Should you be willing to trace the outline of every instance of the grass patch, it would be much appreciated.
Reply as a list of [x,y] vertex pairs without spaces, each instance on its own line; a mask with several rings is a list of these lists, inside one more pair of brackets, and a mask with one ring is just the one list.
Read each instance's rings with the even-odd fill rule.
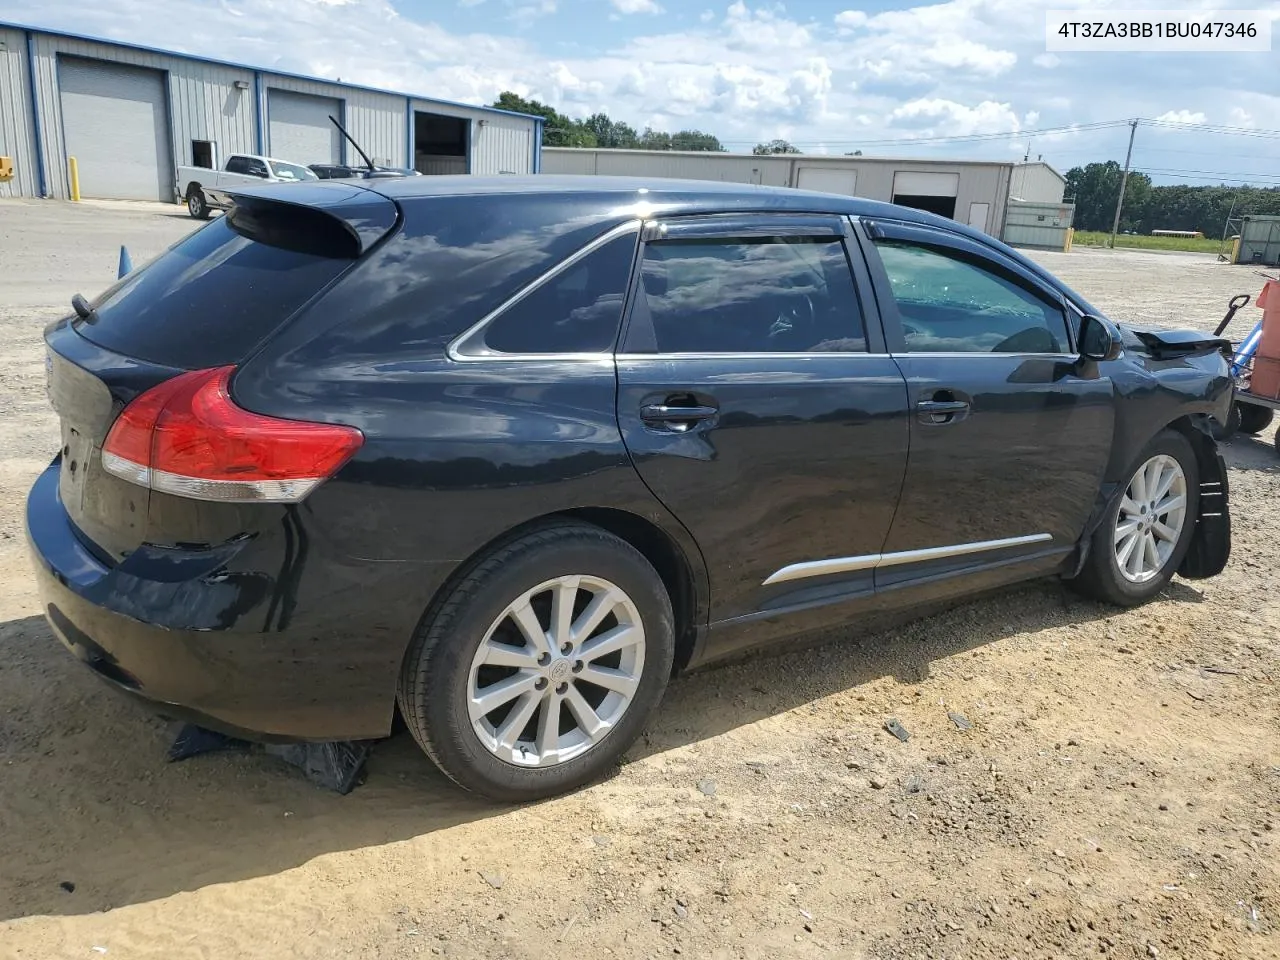
[[[1141,235],[1117,234],[1115,247],[1156,250],[1170,250],[1217,254],[1220,249],[1229,252],[1229,241],[1225,248],[1220,239],[1208,238],[1189,238]],[[1074,234],[1073,246],[1107,247],[1109,243],[1110,233],[1094,231],[1078,231]]]

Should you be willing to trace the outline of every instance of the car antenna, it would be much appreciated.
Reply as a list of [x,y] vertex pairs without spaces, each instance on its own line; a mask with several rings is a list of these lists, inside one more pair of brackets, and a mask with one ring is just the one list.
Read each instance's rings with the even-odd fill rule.
[[356,141],[332,115],[328,115],[330,120],[345,138],[349,141],[356,151],[364,161],[370,173],[376,172],[375,166],[367,155]]

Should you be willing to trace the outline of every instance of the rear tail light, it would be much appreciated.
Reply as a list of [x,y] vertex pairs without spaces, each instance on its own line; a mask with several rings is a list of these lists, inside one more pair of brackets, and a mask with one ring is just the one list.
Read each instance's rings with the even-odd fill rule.
[[238,407],[230,397],[228,386],[234,366],[186,372],[145,392],[128,404],[113,424],[103,445],[102,464],[106,472],[157,491],[202,500],[233,502],[297,502],[334,473],[357,451],[364,440],[360,430],[347,426],[279,419],[250,412]]

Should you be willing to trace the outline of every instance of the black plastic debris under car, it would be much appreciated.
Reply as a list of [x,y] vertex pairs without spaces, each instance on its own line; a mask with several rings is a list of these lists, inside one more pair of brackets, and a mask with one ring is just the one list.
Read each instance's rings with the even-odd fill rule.
[[222,750],[260,750],[301,769],[310,782],[344,795],[363,782],[364,767],[372,746],[371,741],[308,742],[258,745],[192,724],[185,724],[179,730],[168,752],[169,761],[174,762],[204,753]]

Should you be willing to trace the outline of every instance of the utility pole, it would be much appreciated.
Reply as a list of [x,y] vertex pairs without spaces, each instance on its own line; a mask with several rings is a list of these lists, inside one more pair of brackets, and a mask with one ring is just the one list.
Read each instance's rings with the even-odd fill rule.
[[1109,247],[1114,249],[1128,178],[1134,141],[1139,120],[1135,119],[1130,122],[1131,130],[1119,194],[1117,200]]

